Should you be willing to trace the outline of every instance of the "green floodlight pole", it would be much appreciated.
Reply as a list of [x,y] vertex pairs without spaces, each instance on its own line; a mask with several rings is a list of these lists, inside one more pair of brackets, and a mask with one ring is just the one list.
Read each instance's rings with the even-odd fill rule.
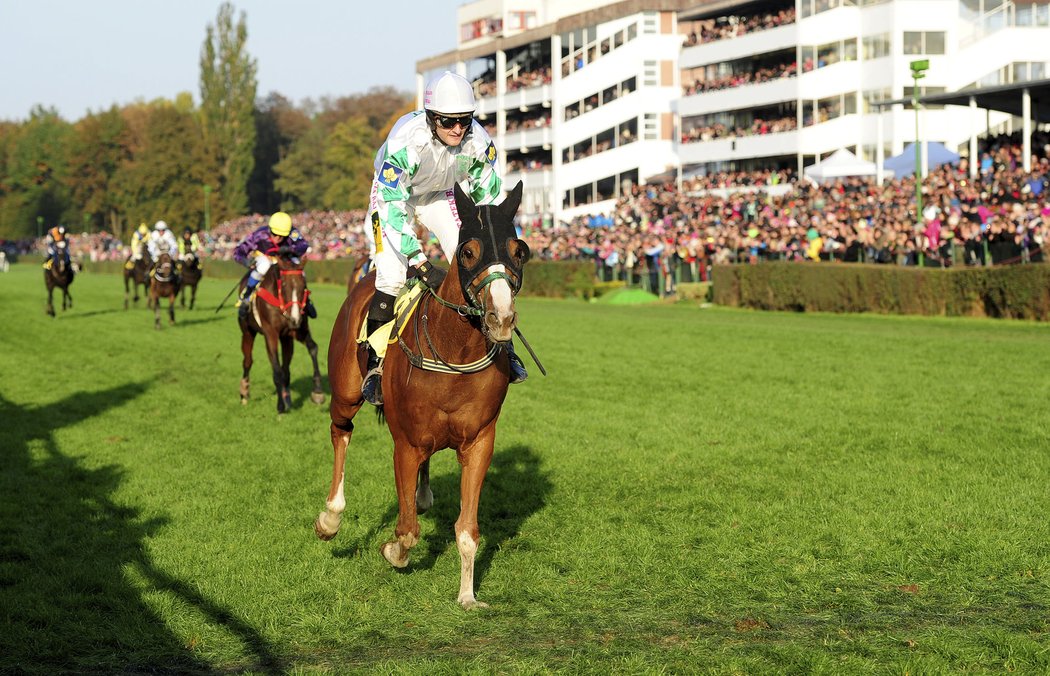
[[37,229],[37,239],[41,238],[43,235],[43,231],[42,233],[43,227],[44,217],[39,215],[36,217]]
[[[922,156],[920,134],[920,109],[921,105],[919,101],[919,80],[925,77],[925,72],[929,67],[929,59],[910,61],[910,68],[912,72],[913,84],[912,102],[915,113],[915,180],[916,202],[916,228],[919,233],[923,231],[922,211],[923,207],[922,202]],[[921,235],[918,240],[917,255],[918,266],[923,267],[924,257],[921,246],[922,242]]]
[[204,227],[205,231],[210,231],[210,210],[209,205],[211,189],[210,185],[203,185],[204,201]]

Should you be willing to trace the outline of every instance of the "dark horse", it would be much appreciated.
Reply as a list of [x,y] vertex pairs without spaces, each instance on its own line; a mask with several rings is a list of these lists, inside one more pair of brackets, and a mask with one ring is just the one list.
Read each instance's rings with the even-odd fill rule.
[[67,259],[65,253],[65,241],[60,241],[55,244],[61,249],[52,264],[44,269],[44,277],[48,295],[45,313],[53,317],[55,313],[53,305],[53,292],[56,286],[62,290],[62,311],[72,307],[72,298],[68,289],[74,278],[74,269]]
[[278,414],[291,410],[290,365],[294,351],[294,341],[298,340],[306,346],[313,363],[313,388],[310,400],[322,405],[326,399],[322,386],[317,357],[318,347],[310,332],[309,319],[304,312],[309,294],[303,271],[304,261],[282,252],[258,285],[247,316],[239,319],[242,335],[243,373],[240,386],[241,404],[247,404],[250,391],[250,370],[253,362],[252,351],[257,334],[263,334],[276,388]]
[[155,329],[161,329],[161,317],[160,301],[163,297],[168,299],[168,306],[169,324],[174,325],[175,321],[174,307],[176,297],[179,291],[180,281],[176,271],[174,261],[168,252],[160,254],[150,278],[149,295],[149,305],[153,308],[155,315]]
[[189,306],[190,311],[194,309],[197,287],[202,275],[202,271],[199,259],[195,253],[190,253],[183,261],[181,268],[181,282],[180,307],[186,308],[186,293],[187,289],[191,289],[191,294]]
[[[139,300],[139,285],[143,286],[143,295],[148,297],[150,281],[149,272],[153,262],[145,246],[143,246],[142,257],[136,261],[130,257],[124,267],[123,275],[125,290],[124,308],[129,309],[129,299],[132,289],[134,290],[134,303],[137,304]],[[127,263],[133,263],[132,267],[128,268]]]
[[[438,449],[455,448],[461,468],[460,514],[455,524],[456,541],[462,562],[458,601],[464,609],[479,605],[474,593],[474,562],[480,536],[477,518],[481,487],[493,454],[496,427],[510,378],[508,355],[502,345],[510,341],[516,325],[515,296],[521,285],[523,268],[530,256],[528,246],[517,236],[512,222],[523,193],[520,182],[500,205],[475,206],[457,185],[454,189],[456,206],[462,221],[460,240],[449,272],[435,295],[427,292],[396,345],[391,344],[386,354],[382,379],[384,404],[380,412],[385,418],[394,443],[394,471],[399,510],[394,539],[381,546],[382,555],[396,568],[407,567],[411,548],[418,542],[420,531],[417,514],[430,508],[434,499],[429,484],[429,460]],[[315,522],[315,533],[324,541],[337,535],[345,507],[344,480],[346,451],[354,428],[352,420],[364,403],[361,391],[367,353],[364,344],[356,342],[374,291],[374,271],[354,286],[335,320],[329,350],[329,376],[332,393],[330,436],[334,452],[333,476],[325,507]]]

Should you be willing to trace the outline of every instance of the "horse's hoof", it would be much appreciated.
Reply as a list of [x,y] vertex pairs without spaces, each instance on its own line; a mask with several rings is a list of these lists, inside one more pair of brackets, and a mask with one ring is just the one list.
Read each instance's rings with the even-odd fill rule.
[[314,403],[319,405],[325,403],[326,399],[326,395],[322,392],[311,392],[311,399]]
[[323,541],[331,541],[338,533],[341,519],[336,517],[334,525],[326,524],[328,512],[321,512],[314,523],[314,528],[316,536]]
[[461,597],[458,601],[461,606],[464,610],[482,609],[489,608],[488,604],[477,600],[472,596],[465,598]]
[[248,397],[242,396],[241,399],[241,403],[243,406],[247,406],[248,404]]
[[398,557],[395,553],[396,550],[401,550],[400,544],[395,541],[385,543],[381,547],[381,552],[385,559],[393,566],[400,569],[407,567],[409,560],[408,556]]

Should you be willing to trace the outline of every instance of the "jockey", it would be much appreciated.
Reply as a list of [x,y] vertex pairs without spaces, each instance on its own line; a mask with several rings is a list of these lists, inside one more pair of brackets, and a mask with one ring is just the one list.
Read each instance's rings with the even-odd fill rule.
[[187,226],[178,240],[178,249],[180,261],[179,265],[180,271],[183,263],[196,259],[200,268],[198,251],[201,249],[199,237],[191,228]]
[[[69,242],[66,235],[66,229],[61,224],[50,229],[47,234],[45,240],[47,251],[47,257],[44,266],[50,269],[53,265],[58,263],[60,254],[63,257],[67,266],[70,264]],[[58,242],[62,242],[65,244],[60,246]]]
[[[235,249],[233,256],[237,262],[247,266],[250,270],[247,282],[237,303],[241,317],[247,317],[249,305],[248,301],[253,291],[266,274],[272,264],[271,256],[276,256],[281,248],[289,248],[296,258],[303,257],[310,245],[297,229],[292,226],[291,216],[284,212],[276,212],[270,217],[268,225],[260,227],[247,236]],[[308,298],[304,313],[311,318],[316,318],[316,309]]]
[[178,250],[178,246],[174,236],[168,227],[165,221],[159,219],[156,223],[147,243],[148,250],[152,258],[156,261],[162,253],[168,253],[174,260],[177,256]]
[[[376,291],[369,307],[366,326],[369,335],[393,318],[394,300],[404,285],[409,265],[416,266],[417,274],[428,287],[436,291],[445,275],[445,270],[431,266],[414,231],[419,222],[437,237],[448,261],[454,255],[458,242],[460,223],[455,207],[452,187],[458,182],[466,186],[465,192],[479,205],[494,203],[501,193],[502,181],[498,173],[496,148],[484,127],[473,119],[476,103],[472,86],[464,77],[446,71],[427,84],[423,109],[408,113],[397,121],[376,155],[366,230],[372,229],[373,260],[376,271]],[[383,365],[370,345],[368,349],[367,373],[362,388],[363,398],[376,405],[383,403],[379,387]],[[511,383],[522,382],[527,376],[525,368],[510,346]]]
[[147,224],[143,222],[133,234],[131,240],[131,257],[126,261],[125,266],[128,269],[132,269],[137,261],[141,260],[143,256],[143,248],[146,244],[150,234]]

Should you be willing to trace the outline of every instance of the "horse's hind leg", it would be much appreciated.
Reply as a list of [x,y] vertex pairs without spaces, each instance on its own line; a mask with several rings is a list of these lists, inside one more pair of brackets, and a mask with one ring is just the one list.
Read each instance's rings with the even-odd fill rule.
[[125,273],[124,280],[125,291],[124,302],[124,309],[128,311],[129,307],[130,296],[129,279]]
[[299,335],[307,349],[312,361],[313,371],[313,389],[311,395],[311,400],[317,404],[323,404],[326,398],[322,386],[321,376],[319,371],[318,360],[318,347],[308,330],[306,331],[300,330]]
[[48,293],[46,306],[45,311],[46,314],[54,318],[55,314],[53,304],[53,287],[48,284]]
[[160,306],[160,297],[156,296],[155,298],[152,292],[149,298],[149,303],[154,310],[155,316],[155,329],[160,330],[161,328],[161,322],[160,315],[161,311]]
[[255,337],[255,333],[248,329],[242,327],[242,343],[241,347],[243,356],[242,365],[242,378],[240,384],[240,396],[242,405],[247,405],[250,392],[250,378],[249,376],[253,361],[253,348]]
[[190,302],[189,309],[193,310],[195,305],[195,301],[197,290],[197,285],[195,284],[190,288],[192,289]]
[[63,311],[67,310],[67,301],[68,303],[68,308],[72,310],[73,304],[72,297],[67,288],[63,288]]
[[456,541],[461,559],[461,580],[458,601],[465,610],[476,606],[487,607],[486,604],[477,601],[474,593],[474,563],[480,537],[477,518],[477,514],[481,488],[493,454],[495,431],[495,422],[483,429],[472,445],[458,452],[458,458],[462,468],[461,479],[461,512],[455,524]]
[[333,421],[330,426],[331,440],[334,455],[333,476],[326,502],[326,509],[319,514],[314,525],[315,533],[321,539],[327,541],[337,536],[341,523],[341,516],[345,508],[345,496],[344,492],[346,451],[354,428],[352,418],[359,407],[351,407],[347,415],[336,414],[337,405],[333,402]]
[[278,354],[279,348],[279,339],[275,332],[271,331],[264,331],[263,334],[266,344],[266,348],[272,371],[272,377],[277,397],[277,412],[280,414],[286,412],[284,391],[288,384],[284,380],[284,371],[281,365]]
[[422,514],[428,511],[433,505],[433,493],[430,486],[430,460],[429,458],[420,465],[417,478],[416,501],[417,512]]
[[169,309],[168,307],[169,322],[170,326],[175,324],[175,309],[174,311],[175,303],[175,294],[173,293],[169,298]]
[[395,445],[394,459],[395,477],[399,507],[398,521],[395,530],[395,539],[383,544],[380,551],[390,564],[398,568],[403,568],[408,565],[410,551],[418,542],[420,530],[417,516],[416,501],[417,478],[420,466],[424,460],[419,450],[402,442]]

